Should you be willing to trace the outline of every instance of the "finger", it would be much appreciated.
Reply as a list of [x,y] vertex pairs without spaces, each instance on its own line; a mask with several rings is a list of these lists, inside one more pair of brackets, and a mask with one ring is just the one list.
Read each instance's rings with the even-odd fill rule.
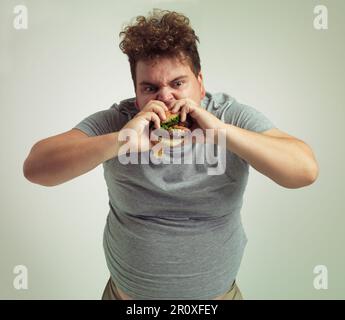
[[155,111],[159,109],[163,111],[164,114],[166,110],[167,112],[168,110],[167,106],[159,101],[155,100],[152,100],[140,111],[144,112]]
[[172,113],[176,113],[180,110],[181,106],[183,106],[185,102],[181,100],[178,101],[174,104],[172,109],[171,110]]
[[160,106],[166,111],[170,110],[169,109],[162,101],[156,100],[152,100],[153,103]]
[[189,110],[187,106],[188,105],[184,105],[181,110],[180,113],[180,121],[182,122],[186,121],[187,114]]
[[162,107],[158,105],[154,105],[152,108],[152,112],[153,111],[158,114],[160,118],[162,121],[166,120],[166,116],[164,108],[162,108]]
[[160,119],[156,113],[152,112],[150,112],[149,119],[150,121],[154,122],[154,125],[156,129],[160,128]]
[[143,109],[147,112],[150,111],[156,112],[162,120],[162,121],[166,120],[166,117],[165,112],[169,109],[163,104],[157,102],[160,102],[155,100],[151,102]]

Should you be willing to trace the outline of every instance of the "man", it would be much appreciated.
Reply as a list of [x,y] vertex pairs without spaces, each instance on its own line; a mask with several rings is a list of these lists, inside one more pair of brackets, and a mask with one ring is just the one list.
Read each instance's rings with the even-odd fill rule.
[[[126,27],[120,34],[123,38],[119,48],[128,55],[136,97],[122,101],[108,109],[97,112],[86,118],[69,131],[40,141],[34,145],[24,164],[24,176],[31,181],[46,186],[55,186],[87,172],[102,163],[108,189],[110,209],[104,233],[104,250],[111,276],[103,293],[103,299],[242,299],[235,281],[247,239],[241,223],[240,213],[250,165],[280,185],[289,188],[298,188],[312,184],[318,176],[318,166],[311,149],[306,143],[279,130],[263,114],[251,107],[241,104],[227,94],[212,94],[205,91],[197,47],[198,39],[185,16],[174,12],[156,10],[146,18],[138,16],[135,23]],[[220,174],[209,174],[208,169],[213,166],[207,162],[195,162],[201,158],[193,153],[193,164],[157,163],[123,163],[120,156],[126,155],[122,148],[128,143],[141,155],[148,154],[153,147],[148,130],[149,126],[159,128],[168,110],[173,113],[180,113],[182,123],[189,114],[197,128],[203,131],[213,130],[216,144],[223,133],[226,156],[225,171]],[[125,130],[135,131],[137,138],[123,139]],[[191,143],[191,151],[199,150],[201,143]]]

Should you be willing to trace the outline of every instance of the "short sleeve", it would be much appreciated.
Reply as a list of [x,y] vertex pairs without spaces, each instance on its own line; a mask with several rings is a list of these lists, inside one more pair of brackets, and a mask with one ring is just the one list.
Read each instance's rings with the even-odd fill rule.
[[99,111],[85,118],[74,127],[72,128],[81,130],[89,136],[97,136],[106,134],[118,131],[122,128],[126,121],[124,115],[119,112],[117,103],[108,109]]
[[275,128],[275,125],[263,114],[259,111],[252,107],[238,102],[235,99],[226,109],[223,114],[223,121],[226,123],[231,124],[244,129],[260,133],[270,129]]

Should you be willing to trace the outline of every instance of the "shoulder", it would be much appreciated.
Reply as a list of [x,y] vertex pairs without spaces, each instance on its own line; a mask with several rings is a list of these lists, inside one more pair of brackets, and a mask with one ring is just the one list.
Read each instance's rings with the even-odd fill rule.
[[219,118],[221,118],[224,111],[228,109],[234,102],[236,102],[235,98],[230,95],[226,93],[221,92],[215,93],[206,92],[206,94],[204,98],[201,103],[202,107],[213,114]]
[[204,107],[208,111],[215,115],[219,119],[226,123],[231,124],[244,129],[257,132],[261,132],[275,128],[275,126],[269,118],[261,112],[255,108],[249,105],[238,102],[235,98],[230,95],[226,93],[221,92],[213,94],[207,92],[205,97],[202,102]]
[[133,97],[134,98],[130,98],[122,100],[119,104],[115,104],[110,108],[113,108],[123,116],[125,116],[129,120],[133,118],[139,111],[135,105],[135,98]]
[[130,99],[125,99],[120,101],[119,103],[115,103],[108,109],[104,112],[111,117],[109,118],[116,122],[117,126],[115,127],[120,128],[123,126],[135,116],[138,112],[138,110],[135,105],[135,98],[128,98]]

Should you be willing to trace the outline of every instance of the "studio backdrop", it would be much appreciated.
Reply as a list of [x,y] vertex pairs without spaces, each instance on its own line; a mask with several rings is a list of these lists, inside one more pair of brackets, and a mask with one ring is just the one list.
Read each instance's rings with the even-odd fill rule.
[[119,31],[137,15],[146,15],[154,8],[178,11],[186,15],[200,40],[199,51],[206,90],[212,93],[226,92],[242,103],[252,106],[263,113],[281,130],[299,138],[312,146],[320,167],[319,179],[307,188],[285,189],[251,168],[242,211],[242,218],[248,241],[237,280],[245,299],[345,299],[345,242],[344,167],[345,106],[344,102],[345,64],[345,2],[341,0],[259,0],[168,1],[140,0],[117,1],[1,0],[0,5],[0,65],[1,151],[0,184],[1,192],[0,215],[0,299],[100,299],[105,283],[109,277],[102,246],[103,231],[108,211],[108,196],[101,165],[87,174],[55,187],[46,187],[28,182],[23,175],[23,164],[34,142],[69,130],[86,117],[134,95],[134,91],[127,58],[119,48]]

